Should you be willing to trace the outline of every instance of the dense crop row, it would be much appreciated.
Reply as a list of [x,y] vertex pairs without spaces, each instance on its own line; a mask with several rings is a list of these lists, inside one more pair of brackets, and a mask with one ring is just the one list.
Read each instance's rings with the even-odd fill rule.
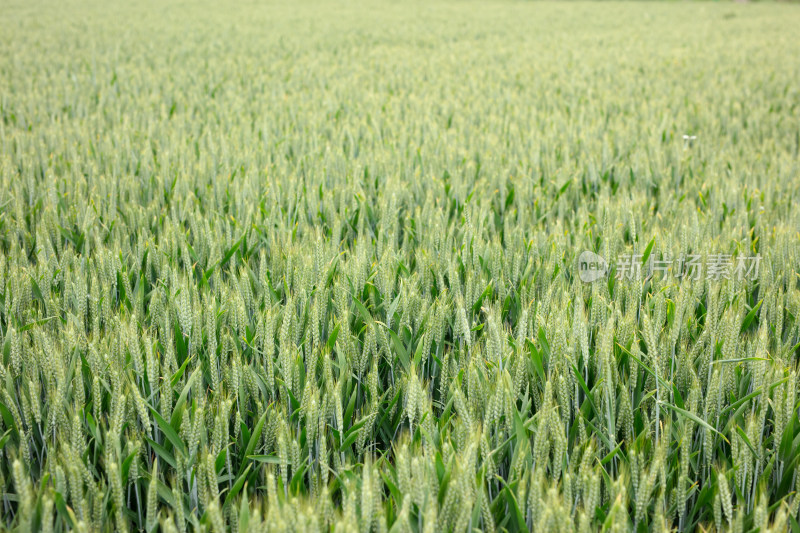
[[[20,531],[354,530],[403,531],[709,530],[798,529],[800,296],[799,43],[791,37],[799,15],[787,6],[523,4],[301,5],[119,6],[114,15],[98,6],[6,6],[0,36],[0,527]],[[579,280],[578,257],[586,249],[614,264],[610,274],[588,284]],[[698,256],[706,271],[682,278],[677,264],[647,277],[648,266],[683,257]],[[736,276],[737,261],[759,257],[758,273]],[[731,271],[708,275],[719,254],[730,255]],[[625,257],[644,274],[621,276]]]

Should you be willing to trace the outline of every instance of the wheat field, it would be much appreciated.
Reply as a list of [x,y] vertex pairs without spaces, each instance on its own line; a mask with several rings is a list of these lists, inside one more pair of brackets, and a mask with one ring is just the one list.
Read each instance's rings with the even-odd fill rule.
[[800,46],[798,5],[674,2],[365,1],[118,3],[1,0],[0,39],[0,530],[56,532],[465,531],[800,531],[800,432],[797,359],[800,354]]

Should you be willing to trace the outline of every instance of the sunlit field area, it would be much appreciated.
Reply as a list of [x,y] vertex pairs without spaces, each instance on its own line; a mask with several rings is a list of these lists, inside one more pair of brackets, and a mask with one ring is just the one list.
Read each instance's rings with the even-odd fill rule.
[[800,6],[791,4],[442,1],[95,3],[0,0],[0,530],[64,532],[465,531],[800,531],[800,393],[800,38]]

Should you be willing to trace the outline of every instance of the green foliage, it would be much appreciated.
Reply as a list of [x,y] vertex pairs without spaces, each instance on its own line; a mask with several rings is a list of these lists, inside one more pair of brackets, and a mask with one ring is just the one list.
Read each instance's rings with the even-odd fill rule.
[[[4,5],[0,32],[0,529],[16,531],[501,531],[800,530],[798,380],[800,345],[800,194],[797,12],[783,5],[480,3],[241,5],[158,6],[148,1],[117,5]],[[576,261],[587,249],[616,264],[619,255],[636,255],[636,266],[688,255],[762,256],[757,279],[676,277],[674,270],[640,279],[579,280]]]

